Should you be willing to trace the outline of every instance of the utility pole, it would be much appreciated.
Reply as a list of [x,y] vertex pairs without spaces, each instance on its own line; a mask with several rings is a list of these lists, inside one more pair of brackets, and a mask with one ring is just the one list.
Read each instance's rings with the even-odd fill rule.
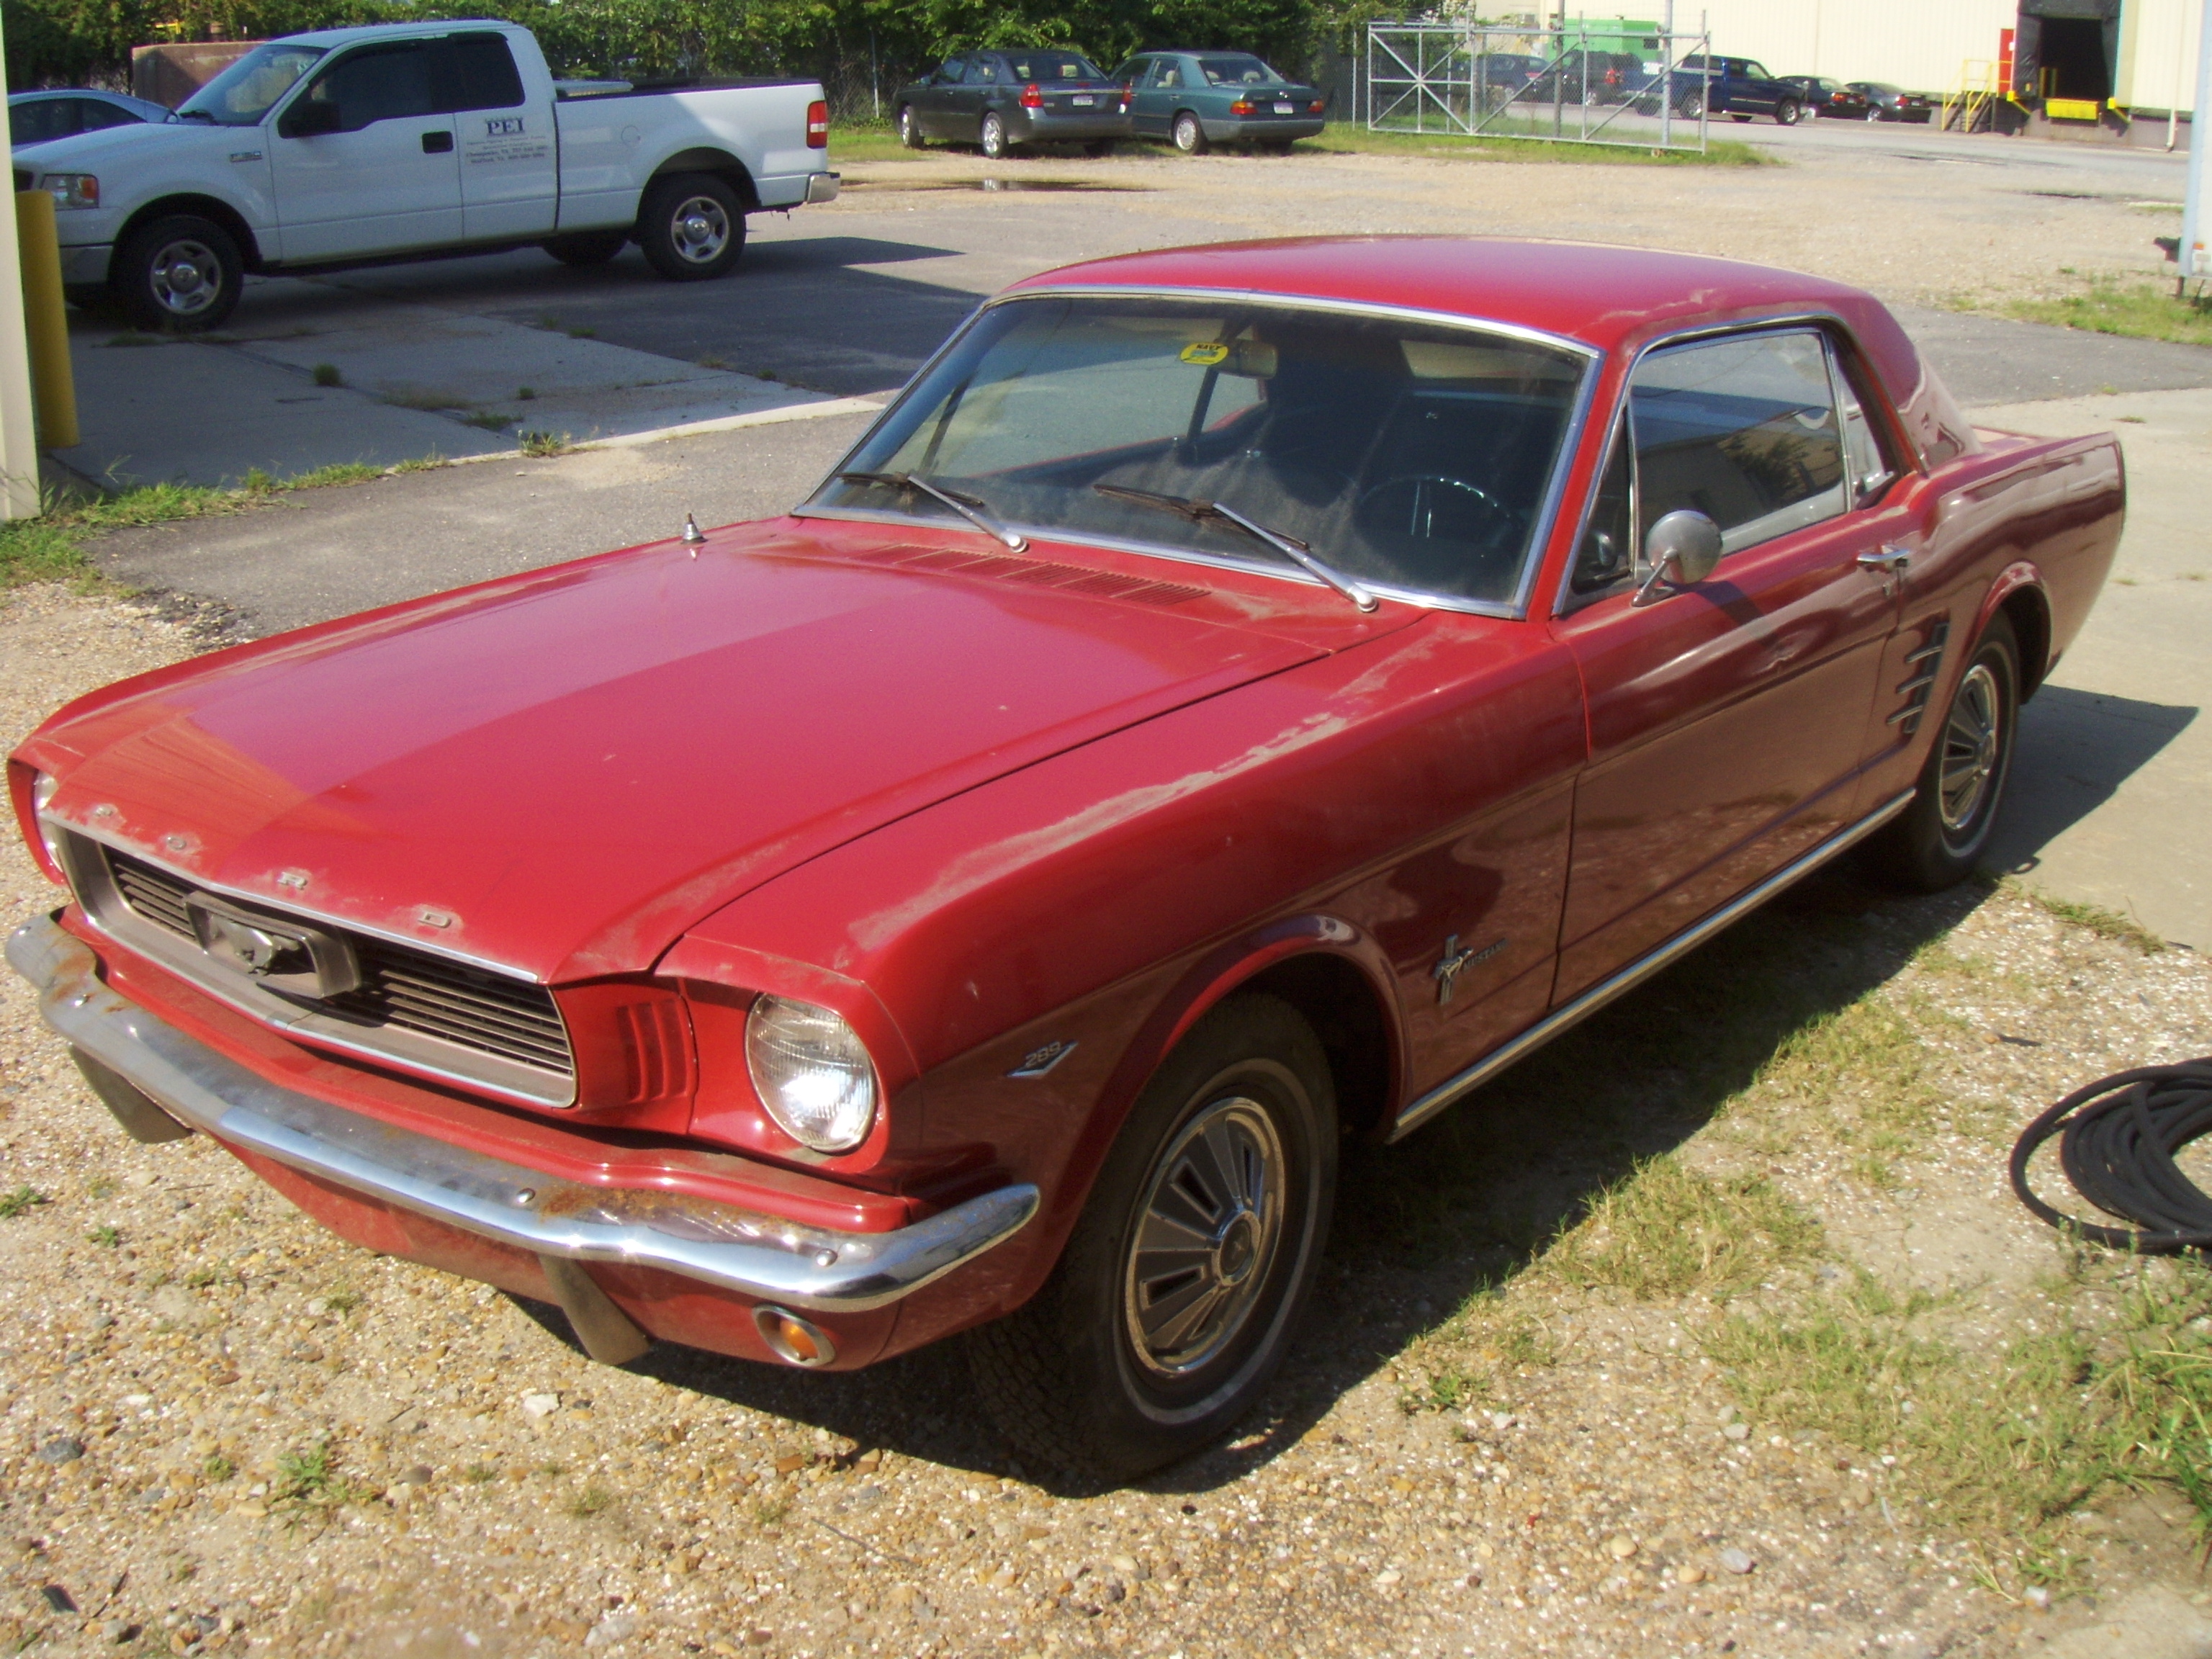
[[2205,178],[2209,149],[2212,149],[2212,135],[2208,135],[2208,122],[2212,120],[2212,0],[2204,0],[2198,39],[2197,83],[2193,107],[2183,225],[2176,254],[2179,269],[2178,295],[2186,295],[2189,281],[2212,274],[2204,252],[2206,229],[2203,216]]
[[[9,210],[0,213],[0,519],[37,517],[40,510],[40,484],[27,331],[22,293],[15,213],[10,202]],[[4,39],[0,39],[0,61],[4,61]]]

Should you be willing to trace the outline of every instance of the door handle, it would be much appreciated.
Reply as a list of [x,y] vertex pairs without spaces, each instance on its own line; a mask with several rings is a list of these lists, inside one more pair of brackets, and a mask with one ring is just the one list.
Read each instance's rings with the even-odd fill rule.
[[1856,556],[1856,562],[1862,568],[1883,574],[1901,573],[1908,568],[1911,560],[1910,550],[1901,545],[1887,544],[1875,550],[1862,552]]
[[438,154],[451,153],[454,147],[453,135],[449,131],[430,131],[421,134],[422,150],[426,154]]

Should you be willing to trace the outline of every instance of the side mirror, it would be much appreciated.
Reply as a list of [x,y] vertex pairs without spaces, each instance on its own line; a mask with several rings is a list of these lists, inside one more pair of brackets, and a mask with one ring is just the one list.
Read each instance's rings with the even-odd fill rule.
[[281,137],[299,137],[333,134],[342,131],[342,112],[336,104],[304,98],[286,112],[280,127]]
[[1689,509],[1678,509],[1664,514],[1650,527],[1644,550],[1650,572],[1632,602],[1640,606],[1656,598],[1656,586],[1663,578],[1676,586],[1692,586],[1709,578],[1723,553],[1722,533],[1715,521],[1705,514]]

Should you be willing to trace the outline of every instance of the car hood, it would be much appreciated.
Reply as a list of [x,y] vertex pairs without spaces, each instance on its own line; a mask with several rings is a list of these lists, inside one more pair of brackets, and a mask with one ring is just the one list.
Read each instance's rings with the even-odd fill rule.
[[[366,614],[125,683],[61,711],[20,752],[62,780],[51,815],[198,882],[555,980],[647,969],[687,926],[763,881],[894,818],[1107,732],[1322,654],[1310,631],[1265,627],[1195,589],[1097,574],[1088,592],[884,562],[927,550],[823,544],[787,525],[719,532],[702,547],[651,545]],[[957,549],[926,557],[956,565],[977,556]]]
[[222,150],[260,148],[261,129],[215,127],[198,123],[144,122],[130,124],[58,138],[32,147],[23,154],[33,155],[40,172],[80,171],[98,173],[103,163],[125,164],[136,156],[167,154],[194,142]]

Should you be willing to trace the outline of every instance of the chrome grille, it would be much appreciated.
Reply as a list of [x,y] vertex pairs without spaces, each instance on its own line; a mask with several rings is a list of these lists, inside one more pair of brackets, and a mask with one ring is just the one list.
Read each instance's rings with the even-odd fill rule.
[[[313,1004],[315,1008],[351,1025],[401,1030],[544,1073],[573,1079],[574,1065],[566,1030],[550,993],[544,987],[319,921],[325,932],[341,933],[354,950],[362,973],[359,988]],[[198,943],[185,902],[194,888],[169,872],[111,848],[102,849],[117,893],[134,914],[164,931]]]

